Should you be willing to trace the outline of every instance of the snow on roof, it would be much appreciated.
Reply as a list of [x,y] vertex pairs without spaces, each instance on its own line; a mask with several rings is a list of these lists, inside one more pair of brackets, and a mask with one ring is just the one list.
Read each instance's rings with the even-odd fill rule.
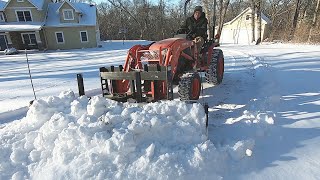
[[[251,7],[246,8],[244,11],[243,11],[237,16],[233,19],[230,21],[226,23],[223,24],[226,25],[227,25],[232,23],[240,17],[246,13],[249,12],[251,13],[252,10]],[[267,17],[264,15],[265,14],[261,12],[261,16],[262,20],[266,22],[267,24],[271,23],[271,20]]]
[[1,0],[0,1],[0,11],[3,11],[5,6],[6,6],[7,1]]
[[93,6],[89,4],[83,3],[69,3],[71,4],[77,9],[81,12],[82,15],[80,17],[79,23],[61,23],[60,20],[60,14],[56,12],[61,6],[62,3],[49,3],[48,8],[48,16],[46,21],[45,26],[52,27],[61,27],[80,26],[95,26],[96,24],[96,6]]
[[261,13],[261,15],[262,19],[268,23],[271,23],[271,20],[263,13]]
[[44,24],[43,22],[37,23],[39,22],[31,22],[33,23],[28,22],[28,24],[23,23],[19,22],[14,22],[10,23],[6,23],[0,24],[0,31],[4,31],[8,32],[15,31],[32,31],[41,30],[41,29]]
[[46,0],[29,0],[29,2],[33,4],[33,5],[39,9],[42,9],[43,5],[45,1]]
[[74,5],[75,4],[68,1],[63,1],[65,2],[62,2],[60,6],[57,10],[57,14],[58,13],[60,9],[63,5],[64,3],[68,3],[70,6],[74,8],[76,12],[81,13],[81,11]]
[[[42,8],[44,4],[45,0],[28,0],[31,4],[35,6],[38,10],[42,10]],[[2,9],[1,8],[1,4],[3,3],[0,3],[0,10],[4,10],[6,8],[7,4],[7,2],[10,0],[0,0],[0,2],[3,1],[4,3],[4,5]]]

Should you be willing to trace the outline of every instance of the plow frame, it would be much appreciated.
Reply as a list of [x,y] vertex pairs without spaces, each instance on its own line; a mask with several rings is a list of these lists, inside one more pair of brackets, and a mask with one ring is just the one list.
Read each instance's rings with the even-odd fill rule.
[[[160,99],[165,99],[172,100],[173,96],[172,75],[170,66],[160,66],[157,64],[145,64],[143,71],[132,71],[126,72],[121,70],[123,70],[122,66],[116,67],[112,66],[107,68],[105,67],[101,67],[100,70],[101,85],[103,97],[106,97],[117,101],[124,102],[131,98],[136,100],[136,102],[152,102],[156,101]],[[120,88],[126,88],[124,90]],[[125,90],[129,88],[129,91]]]

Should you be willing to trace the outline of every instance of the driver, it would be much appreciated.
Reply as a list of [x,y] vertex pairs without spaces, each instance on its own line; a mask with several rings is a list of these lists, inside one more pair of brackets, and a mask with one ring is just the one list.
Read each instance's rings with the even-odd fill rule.
[[207,38],[207,28],[208,22],[207,18],[206,18],[201,6],[196,6],[194,10],[194,12],[192,16],[188,17],[181,27],[181,29],[185,29],[188,32],[190,32],[190,35],[196,44],[198,48],[198,52],[200,50],[204,43],[204,39],[205,41]]

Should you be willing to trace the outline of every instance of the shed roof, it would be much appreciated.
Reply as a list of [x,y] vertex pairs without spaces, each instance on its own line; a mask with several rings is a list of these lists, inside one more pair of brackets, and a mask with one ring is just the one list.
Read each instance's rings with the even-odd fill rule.
[[[232,23],[242,16],[246,13],[251,13],[252,11],[251,7],[246,8],[244,11],[243,11],[237,16],[233,19],[230,21],[226,23],[223,24],[226,25],[227,25]],[[263,20],[266,24],[270,24],[271,22],[271,20],[262,12],[261,13],[261,14],[262,22]]]

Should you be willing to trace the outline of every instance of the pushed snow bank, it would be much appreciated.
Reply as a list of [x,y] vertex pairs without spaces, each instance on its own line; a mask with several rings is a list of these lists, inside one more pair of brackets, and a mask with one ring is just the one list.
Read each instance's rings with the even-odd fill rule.
[[[63,92],[57,97],[53,96],[35,101],[24,118],[13,122],[0,129],[0,179],[143,179],[221,179],[229,173],[230,167],[237,167],[237,163],[251,157],[254,153],[255,140],[246,138],[217,148],[210,140],[206,141],[205,114],[201,104],[188,104],[178,101],[165,101],[143,105],[120,103],[100,97],[95,97],[90,100],[86,97],[76,98],[73,92]],[[232,121],[232,125],[242,122],[249,122],[248,118],[254,121],[254,123],[245,123],[249,126],[262,122],[263,117],[255,118],[250,117],[239,120]],[[252,126],[254,130],[258,126]]]
[[7,179],[89,179],[175,179],[196,178],[200,176],[217,177],[211,169],[218,155],[213,144],[205,139],[205,114],[202,106],[198,104],[187,104],[179,101],[161,102],[139,106],[135,104],[122,104],[100,97],[95,97],[89,101],[86,97],[76,98],[73,92],[63,92],[57,97],[50,97],[38,100],[31,106],[25,118],[12,123],[0,130],[1,138],[0,146],[1,154],[0,170],[2,178]]

